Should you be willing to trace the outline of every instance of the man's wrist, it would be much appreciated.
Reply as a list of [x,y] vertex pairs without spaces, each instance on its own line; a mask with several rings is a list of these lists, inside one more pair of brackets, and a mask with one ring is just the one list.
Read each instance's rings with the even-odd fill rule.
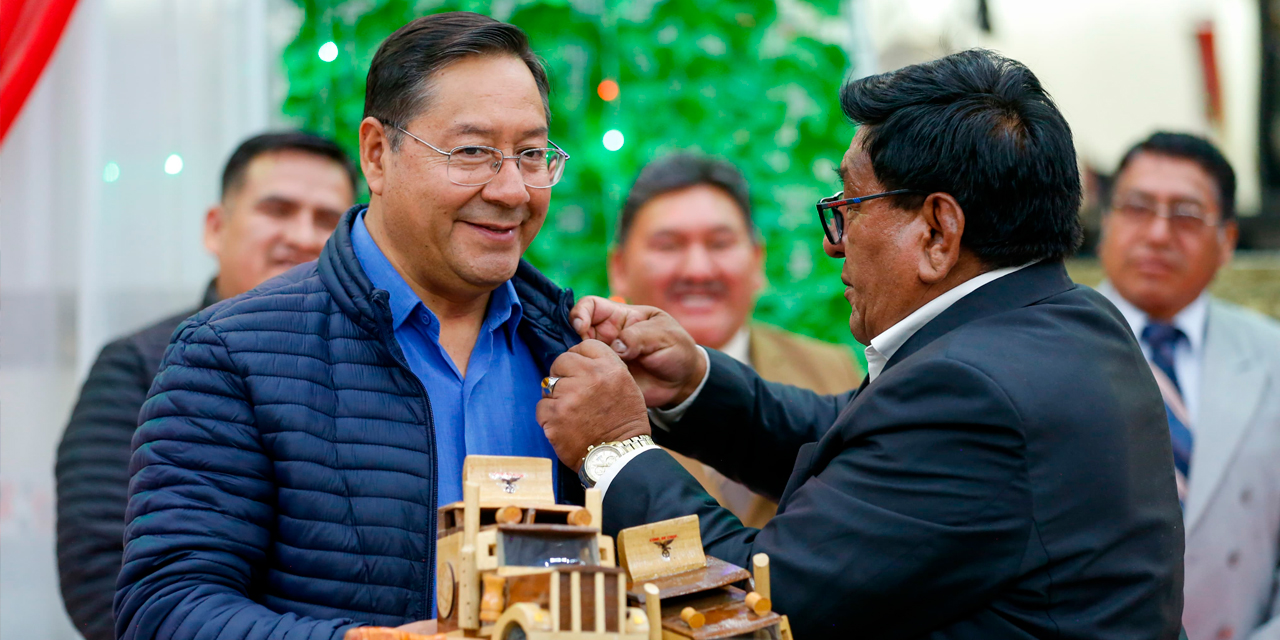
[[583,485],[589,488],[595,486],[605,475],[609,473],[612,466],[617,464],[631,452],[641,449],[656,446],[650,434],[646,433],[627,438],[623,440],[611,440],[589,447],[579,466],[578,473],[579,478]]
[[646,452],[660,447],[655,444],[650,444],[631,450],[624,455],[603,474],[596,482],[594,488],[598,489],[601,493],[602,498],[606,495],[612,482],[626,465],[633,459]]
[[694,374],[686,381],[677,395],[669,405],[662,407],[662,411],[669,411],[683,404],[687,404],[705,384],[709,369],[709,356],[704,347],[697,344],[696,348],[701,356],[697,361]]
[[670,409],[649,409],[650,422],[655,426],[664,430],[669,430],[670,426],[681,419],[691,405],[696,401],[709,378],[710,358],[704,347],[696,347],[703,357],[703,373],[695,389],[680,402]]

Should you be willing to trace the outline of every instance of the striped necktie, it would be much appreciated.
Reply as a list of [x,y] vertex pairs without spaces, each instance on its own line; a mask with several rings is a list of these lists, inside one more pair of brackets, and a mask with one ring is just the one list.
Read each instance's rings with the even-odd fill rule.
[[1170,323],[1152,321],[1142,330],[1142,339],[1150,347],[1152,368],[1159,384],[1166,408],[1166,413],[1169,426],[1175,467],[1179,477],[1179,497],[1185,506],[1186,490],[1194,441],[1190,426],[1190,417],[1185,407],[1174,366],[1175,350],[1179,341],[1186,339],[1185,333]]

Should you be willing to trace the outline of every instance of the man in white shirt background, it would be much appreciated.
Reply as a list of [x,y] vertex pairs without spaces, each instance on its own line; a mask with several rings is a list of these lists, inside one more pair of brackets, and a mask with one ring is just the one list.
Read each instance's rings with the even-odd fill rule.
[[1166,403],[1186,530],[1184,625],[1190,640],[1280,640],[1280,410],[1280,323],[1214,298],[1206,291],[1219,269],[1231,259],[1238,233],[1235,217],[1235,176],[1227,160],[1209,141],[1188,134],[1159,132],[1130,149],[1116,173],[1098,254],[1108,280],[1098,288],[1122,312],[1153,368]]

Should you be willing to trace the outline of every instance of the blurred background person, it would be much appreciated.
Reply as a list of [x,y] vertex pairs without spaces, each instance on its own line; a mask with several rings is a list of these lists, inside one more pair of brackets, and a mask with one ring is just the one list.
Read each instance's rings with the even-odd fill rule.
[[1206,291],[1219,269],[1231,260],[1238,235],[1235,198],[1236,178],[1226,158],[1208,140],[1188,134],[1158,132],[1130,149],[1117,170],[1108,214],[1104,216],[1099,254],[1107,279],[1099,288],[1125,315],[1154,371],[1165,399],[1186,526],[1184,625],[1190,640],[1280,639],[1280,565],[1280,326],[1278,322],[1210,296]]
[[[727,161],[690,154],[678,154],[657,160],[643,168],[627,196],[619,219],[616,245],[608,258],[610,291],[632,304],[655,306],[671,314],[700,345],[720,350],[754,369],[766,380],[804,387],[827,395],[847,391],[857,386],[863,377],[849,348],[820,341],[750,320],[756,299],[765,282],[765,248],[753,220],[747,182],[737,168]],[[776,513],[776,501],[755,493],[707,465],[673,452],[673,456],[720,502],[748,526],[760,528]]]
[[356,191],[354,167],[339,145],[328,139],[302,132],[260,134],[243,142],[230,157],[222,174],[220,202],[210,207],[205,216],[204,245],[218,261],[218,272],[206,289],[198,307],[189,309],[108,344],[98,356],[80,393],[57,453],[57,548],[60,582],[65,606],[78,630],[89,640],[114,639],[112,606],[123,550],[124,517],[128,494],[130,447],[140,410],[173,332],[184,319],[219,300],[234,297],[300,263],[315,260],[343,212],[353,203]]

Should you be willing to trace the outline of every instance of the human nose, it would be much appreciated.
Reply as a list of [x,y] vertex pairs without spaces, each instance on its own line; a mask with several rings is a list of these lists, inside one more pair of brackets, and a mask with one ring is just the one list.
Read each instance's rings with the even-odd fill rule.
[[327,240],[331,230],[325,229],[319,222],[319,217],[316,211],[309,209],[304,209],[300,214],[294,217],[291,224],[286,226],[286,241],[298,251],[308,254],[318,254]]
[[1173,236],[1173,220],[1171,215],[1171,211],[1166,208],[1158,208],[1152,216],[1145,230],[1144,234],[1147,240],[1155,244],[1164,244],[1170,242]]
[[829,256],[833,258],[841,258],[845,257],[845,252],[843,240],[840,244],[834,244],[824,235],[822,240],[824,252]]
[[688,279],[704,280],[714,277],[716,269],[715,263],[705,245],[696,242],[690,244],[685,252],[682,267],[682,276]]
[[481,195],[486,201],[509,208],[515,208],[527,203],[530,199],[529,188],[525,184],[517,161],[511,158],[504,160],[497,173],[491,181],[484,186]]

